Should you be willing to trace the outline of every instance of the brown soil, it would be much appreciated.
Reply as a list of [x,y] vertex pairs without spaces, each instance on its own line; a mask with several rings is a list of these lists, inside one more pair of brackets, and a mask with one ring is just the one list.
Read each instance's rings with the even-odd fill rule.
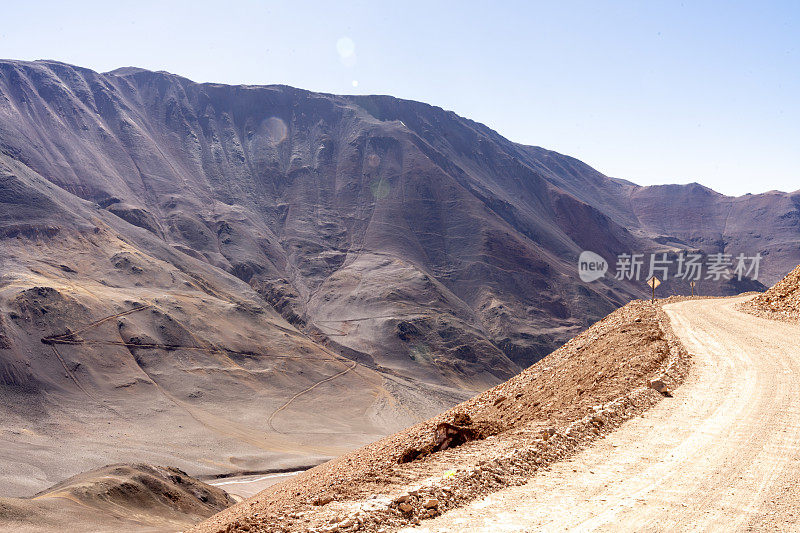
[[800,265],[768,290],[742,305],[742,310],[767,318],[796,321],[800,319]]
[[[489,390],[433,418],[305,472],[219,514],[193,529],[198,532],[239,531],[373,531],[399,528],[433,516],[506,486],[523,483],[534,471],[568,455],[664,398],[648,386],[648,379],[661,378],[671,389],[684,379],[688,365],[688,356],[671,331],[668,320],[660,306],[637,300],[616,311],[538,363],[507,382]],[[455,438],[459,446],[440,449],[442,427],[472,429],[470,438]]]

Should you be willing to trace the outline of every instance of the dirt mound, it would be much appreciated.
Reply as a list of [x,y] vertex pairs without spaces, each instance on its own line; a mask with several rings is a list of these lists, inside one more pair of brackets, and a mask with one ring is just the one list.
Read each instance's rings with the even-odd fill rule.
[[199,481],[178,469],[140,464],[134,465],[120,463],[75,476],[29,499],[0,498],[0,529],[18,531],[51,531],[60,529],[69,522],[71,531],[113,530],[118,531],[168,531],[186,527],[232,505],[235,501],[222,490]]
[[800,265],[767,291],[757,296],[743,305],[743,309],[758,314],[764,314],[772,318],[779,318],[800,319]]
[[669,328],[668,319],[659,306],[637,300],[616,311],[516,377],[473,398],[436,417],[308,471],[218,515],[197,527],[195,531],[265,531],[280,524],[283,530],[300,531],[333,525],[343,531],[355,526],[368,531],[402,526],[436,514],[509,484],[520,483],[531,472],[574,451],[578,447],[660,400],[663,396],[647,386],[649,379],[660,378],[671,389],[684,377],[688,358]]

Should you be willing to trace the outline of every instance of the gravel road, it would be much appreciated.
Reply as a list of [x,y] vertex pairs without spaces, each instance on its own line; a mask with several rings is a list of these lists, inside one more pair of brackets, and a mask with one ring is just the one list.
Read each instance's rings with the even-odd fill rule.
[[693,357],[693,369],[685,384],[658,405],[567,461],[559,462],[523,486],[506,489],[419,525],[414,531],[696,531],[800,531],[800,330],[800,326],[758,318],[734,309],[743,298],[686,301],[666,306],[673,328]]

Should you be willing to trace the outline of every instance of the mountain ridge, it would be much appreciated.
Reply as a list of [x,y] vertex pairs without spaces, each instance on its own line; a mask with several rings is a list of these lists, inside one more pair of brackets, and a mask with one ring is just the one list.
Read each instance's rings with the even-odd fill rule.
[[[502,136],[497,130],[478,121],[459,115],[456,111],[447,109],[439,105],[382,93],[368,94],[343,94],[305,89],[291,85],[276,83],[239,84],[235,83],[208,81],[198,81],[167,70],[156,70],[132,65],[119,67],[106,71],[97,71],[68,62],[52,59],[18,60],[7,58],[0,58],[0,62],[15,64],[55,64],[71,68],[104,75],[111,75],[120,77],[142,73],[159,74],[180,79],[199,86],[241,87],[246,88],[272,88],[285,89],[323,96],[332,96],[344,98],[386,98],[400,102],[417,104],[450,113],[465,121],[472,123],[498,136]],[[753,193],[748,192],[740,195],[732,195],[721,192],[697,182],[678,183],[674,182],[645,185],[640,185],[627,179],[614,176],[604,176],[610,180],[622,182],[627,185],[633,185],[639,188],[673,186],[682,187],[701,186],[719,195],[729,198],[738,198],[772,193],[785,194],[794,194],[800,192],[800,189],[789,191],[774,189]],[[574,156],[541,146],[514,141],[508,141],[521,147],[544,151],[573,161],[591,168],[590,166]]]
[[[800,262],[800,193],[770,194],[730,198],[689,187],[641,187],[607,177],[574,158],[509,141],[490,128],[437,107],[387,96],[335,96],[286,87],[198,84],[180,76],[127,67],[107,75],[57,62],[0,61],[0,396],[7,400],[0,409],[18,435],[5,434],[0,462],[10,465],[4,481],[16,493],[39,489],[81,471],[116,462],[155,462],[163,448],[175,450],[175,464],[192,475],[304,465],[319,461],[433,415],[517,373],[627,301],[648,295],[644,282],[606,277],[591,283],[579,279],[576,262],[583,249],[596,252],[611,264],[622,253],[764,253],[764,281],[772,280]],[[707,294],[733,294],[744,287],[702,280],[698,288]],[[88,452],[73,458],[59,456],[53,442],[63,440]],[[662,291],[687,291],[685,283],[669,281]],[[84,414],[86,401],[98,409],[91,417]],[[43,473],[34,480],[21,474],[33,470]],[[127,444],[122,450],[109,444],[120,438]],[[98,435],[87,444],[83,431]]]

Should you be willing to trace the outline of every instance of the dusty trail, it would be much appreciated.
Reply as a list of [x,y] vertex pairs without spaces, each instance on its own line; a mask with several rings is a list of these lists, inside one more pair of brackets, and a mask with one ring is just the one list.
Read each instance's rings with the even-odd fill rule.
[[73,332],[61,335],[55,335],[50,337],[46,337],[46,339],[53,341],[70,338],[78,335],[116,318],[120,318],[132,314],[151,308],[153,304],[146,304],[127,311],[122,312],[110,315],[89,324]]
[[319,386],[325,383],[333,380],[353,370],[358,366],[358,362],[353,362],[353,364],[342,371],[336,374],[321,380],[307,388],[297,393],[279,407],[275,409],[268,419],[268,424],[271,429],[278,433],[282,433],[276,429],[273,423],[276,416],[298,398]]
[[465,507],[447,513],[416,528],[420,531],[771,531],[800,531],[800,386],[800,326],[758,318],[733,309],[743,298],[689,301],[665,306],[674,330],[693,356],[693,369],[686,383],[669,398],[571,459],[535,476],[528,484],[503,490]]

